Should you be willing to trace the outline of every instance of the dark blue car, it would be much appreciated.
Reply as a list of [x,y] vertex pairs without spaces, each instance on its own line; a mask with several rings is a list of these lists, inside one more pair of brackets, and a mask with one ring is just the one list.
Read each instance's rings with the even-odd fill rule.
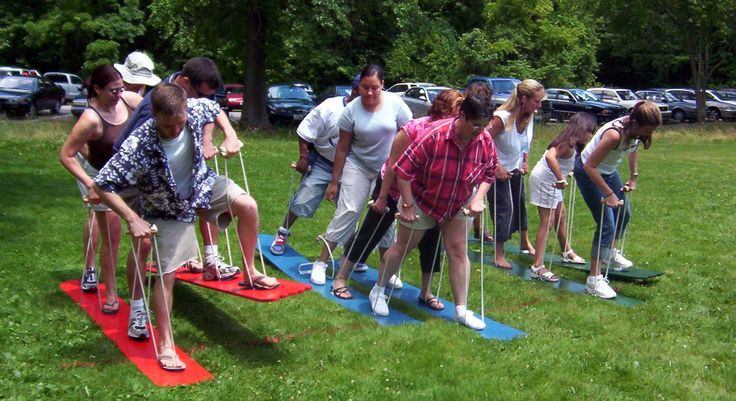
[[607,122],[627,114],[627,109],[621,106],[600,101],[596,95],[585,90],[581,89],[569,89],[551,88],[546,91],[546,97],[542,102],[542,115],[544,120],[550,120],[563,121],[568,119],[575,113],[582,111],[587,112],[595,116],[599,124]]
[[316,106],[315,102],[315,98],[303,85],[285,84],[278,84],[269,86],[267,97],[268,118],[271,123],[300,121]]
[[30,118],[35,117],[38,111],[45,110],[50,110],[51,114],[57,114],[63,103],[65,95],[65,90],[42,77],[28,76],[0,76],[0,109],[6,113],[17,115],[24,115]]

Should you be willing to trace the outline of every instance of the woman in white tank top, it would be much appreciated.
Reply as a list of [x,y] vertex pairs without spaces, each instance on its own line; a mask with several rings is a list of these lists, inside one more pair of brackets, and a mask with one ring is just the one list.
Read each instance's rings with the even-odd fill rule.
[[559,281],[558,277],[543,264],[546,245],[550,226],[555,227],[562,252],[563,261],[568,261],[574,263],[584,263],[584,260],[573,252],[566,237],[565,210],[563,199],[563,191],[567,185],[567,177],[572,169],[577,150],[582,148],[590,139],[596,127],[596,118],[587,113],[583,112],[573,115],[567,126],[550,144],[542,157],[532,170],[529,181],[530,191],[530,203],[538,207],[540,222],[535,244],[535,258],[531,268],[531,277],[544,281]]
[[[662,122],[661,116],[658,106],[650,101],[641,101],[635,105],[630,115],[613,121],[600,128],[575,162],[574,172],[576,181],[583,197],[597,225],[591,249],[591,267],[584,291],[592,295],[604,298],[612,298],[616,296],[615,292],[608,284],[608,280],[601,275],[601,261],[610,262],[613,268],[623,270],[631,267],[633,263],[626,259],[615,247],[616,241],[623,237],[630,215],[630,210],[624,194],[635,189],[638,175],[637,154],[640,143],[647,150],[650,146],[653,132]],[[624,185],[617,170],[625,156],[629,159],[630,176]],[[616,215],[621,215],[617,224],[615,219]],[[623,207],[619,214],[618,207]]]

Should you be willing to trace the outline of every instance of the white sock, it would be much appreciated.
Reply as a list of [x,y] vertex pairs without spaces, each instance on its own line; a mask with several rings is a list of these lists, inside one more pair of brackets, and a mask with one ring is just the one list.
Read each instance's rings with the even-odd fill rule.
[[140,311],[144,311],[145,304],[144,306],[143,298],[142,298],[135,300],[136,299],[131,299],[130,303],[130,307],[131,315],[135,312]]
[[459,316],[465,316],[467,311],[467,309],[466,305],[456,305],[455,309],[456,311],[456,315]]
[[218,246],[216,245],[205,245],[204,249],[205,257],[205,264],[216,263],[216,258],[218,254]]

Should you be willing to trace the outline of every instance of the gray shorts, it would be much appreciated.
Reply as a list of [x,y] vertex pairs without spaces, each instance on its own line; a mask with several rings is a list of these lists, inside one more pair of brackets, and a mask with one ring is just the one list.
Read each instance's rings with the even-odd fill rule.
[[[75,158],[79,163],[83,169],[92,180],[98,175],[98,170],[91,166],[87,161],[82,155],[78,153],[75,156]],[[108,206],[103,203],[95,204],[88,203],[84,202],[86,206],[97,212],[106,212],[111,210]],[[83,199],[88,196],[89,191],[87,187],[82,183],[80,181],[76,181],[82,198]]]
[[220,230],[224,230],[232,220],[232,216],[230,213],[230,207],[232,203],[238,196],[248,194],[242,188],[231,180],[221,176],[217,176],[213,186],[210,209],[206,209],[200,214],[209,222],[216,225]]
[[178,267],[191,260],[196,260],[198,256],[196,231],[193,223],[188,223],[175,220],[152,219],[148,222],[156,225],[158,232],[152,239],[152,244],[154,260],[158,268],[165,274],[175,272]]

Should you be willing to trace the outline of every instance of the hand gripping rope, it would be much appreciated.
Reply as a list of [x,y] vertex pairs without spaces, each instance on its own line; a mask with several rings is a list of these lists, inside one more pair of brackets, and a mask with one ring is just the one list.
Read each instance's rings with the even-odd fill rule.
[[[625,185],[622,190],[627,193],[626,197],[626,201],[628,204],[629,213],[633,213],[633,208],[632,204],[633,196],[634,189],[631,188]],[[623,256],[624,250],[626,238],[628,230],[628,226],[624,231],[621,239],[620,252]]]
[[[608,258],[606,265],[606,269],[604,277],[607,281],[608,278],[609,269],[613,258],[613,254],[610,250],[615,247],[615,230],[619,223],[621,215],[622,208],[624,207],[624,201],[620,199],[615,208],[617,209],[616,214],[614,225],[614,236],[609,247]],[[601,204],[602,204],[600,217],[599,230],[597,257],[599,261],[601,260],[600,256],[601,244],[602,240],[603,222],[604,215],[606,206],[605,203],[605,198],[601,198]],[[599,267],[600,270],[600,264]]]
[[[249,187],[246,172],[243,161],[242,152],[238,151],[239,160],[246,193],[252,197]],[[261,264],[261,269],[264,276],[267,276],[264,258],[263,257],[260,239],[256,237],[257,246]],[[248,281],[248,286],[253,289],[253,280],[249,268],[245,264],[244,268]],[[244,264],[248,263],[245,260],[243,244],[237,229],[235,231],[241,253],[243,256]],[[226,191],[227,202],[230,215],[233,216],[229,193]],[[224,171],[226,180],[229,180],[228,171],[227,158],[224,161]],[[221,147],[220,150],[220,156],[225,157],[226,153],[225,149]],[[242,149],[243,144],[241,141],[238,142]]]

